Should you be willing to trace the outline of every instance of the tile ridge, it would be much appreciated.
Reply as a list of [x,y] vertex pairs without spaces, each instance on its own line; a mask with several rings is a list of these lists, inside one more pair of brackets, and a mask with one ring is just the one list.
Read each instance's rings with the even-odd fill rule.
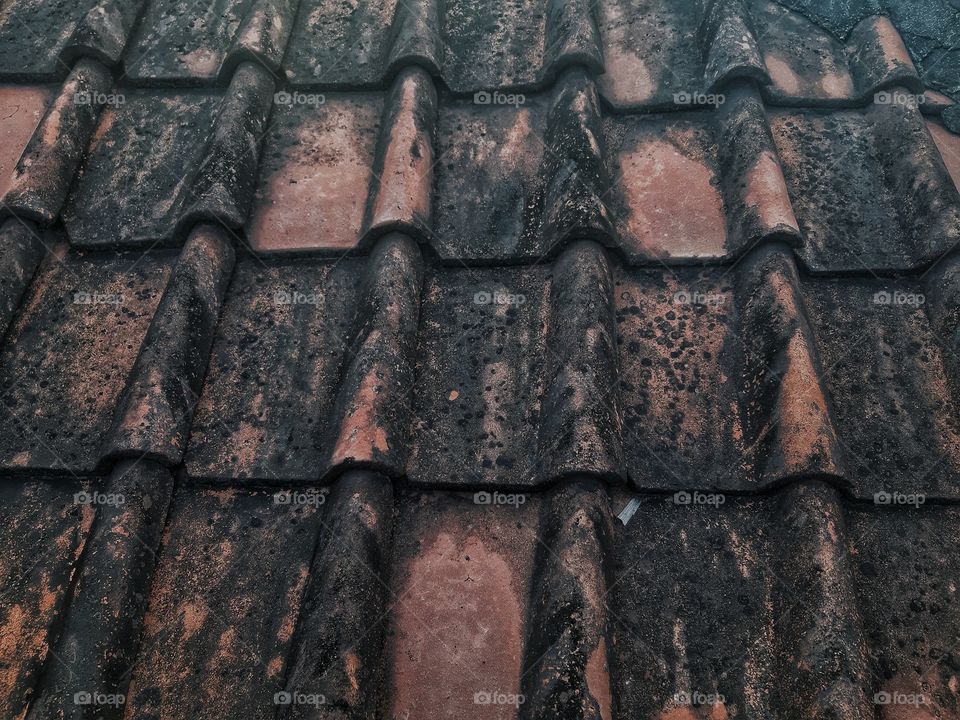
[[113,81],[110,71],[98,59],[82,58],[77,60],[58,94],[49,106],[18,161],[10,187],[3,197],[0,206],[2,214],[11,214],[46,225],[52,224],[60,215],[71,183],[105,105],[100,99],[110,93]]
[[157,557],[174,488],[174,480],[169,468],[145,459],[119,461],[104,482],[95,484],[93,492],[112,501],[97,504],[96,514],[74,572],[75,579],[61,614],[62,622],[56,637],[51,640],[57,651],[50,651],[26,716],[30,720],[52,717],[68,717],[74,714],[76,693],[126,695],[141,636]]
[[431,76],[417,64],[399,72],[385,101],[373,161],[361,233],[357,244],[361,247],[371,247],[378,237],[389,232],[401,232],[424,244],[429,244],[432,231],[433,209],[433,185],[435,158],[437,96]]
[[364,284],[354,323],[353,334],[338,384],[338,391],[326,432],[328,439],[324,446],[329,448],[322,476],[326,482],[348,468],[362,467],[375,470],[390,477],[399,477],[405,474],[411,418],[410,403],[413,389],[414,355],[418,333],[423,279],[423,263],[416,241],[399,233],[389,233],[376,242],[364,273]]
[[744,0],[706,0],[701,4],[698,30],[699,42],[705,50],[703,80],[705,93],[714,93],[733,80],[750,79],[760,84],[769,83],[769,76],[757,40],[751,16]]
[[763,101],[755,82],[739,80],[719,86],[725,91],[724,102],[715,110],[720,127],[718,142],[722,193],[726,201],[729,255],[741,256],[759,243],[770,242],[783,242],[795,247],[802,247],[803,240],[784,177],[781,160],[772,136]]
[[67,44],[60,53],[60,62],[69,65],[80,59],[87,58],[95,59],[108,68],[118,68],[130,37],[143,9],[147,4],[146,0],[97,0],[74,30]]
[[523,655],[521,687],[525,697],[520,707],[520,717],[526,720],[568,717],[608,720],[614,716],[610,656],[613,650],[612,636],[608,623],[606,597],[610,582],[610,549],[613,517],[605,488],[595,479],[572,478],[553,489],[543,507],[538,534],[540,539],[534,564],[530,606],[525,624],[526,640]]
[[238,64],[232,76],[227,92],[221,100],[219,110],[199,166],[191,182],[174,235],[183,236],[197,223],[204,221],[217,221],[229,228],[240,229],[249,213],[256,181],[260,150],[267,120],[274,100],[274,78],[262,64],[243,60]]
[[218,76],[221,82],[231,82],[240,66],[246,62],[259,64],[271,74],[277,85],[282,77],[282,62],[293,28],[300,2],[296,0],[254,0],[240,24],[222,61]]
[[772,543],[776,568],[785,575],[787,582],[775,582],[775,590],[794,610],[776,635],[779,684],[776,695],[783,698],[785,707],[803,717],[843,717],[852,720],[868,720],[874,717],[874,708],[866,693],[872,684],[865,632],[854,587],[854,579],[843,512],[837,489],[824,484],[804,484],[789,488],[779,499],[780,521],[786,530],[783,542]]
[[546,248],[555,248],[569,241],[590,239],[614,248],[618,246],[613,217],[605,199],[609,193],[611,181],[607,167],[607,153],[604,141],[600,103],[594,82],[583,67],[573,67],[564,71],[553,90],[546,122],[544,161],[539,171],[545,190],[543,209],[543,235]]
[[619,412],[616,327],[613,306],[613,283],[605,252],[596,242],[583,240],[566,246],[553,265],[547,322],[545,386],[541,403],[537,436],[537,472],[543,482],[551,483],[568,476],[591,476],[617,483],[626,479],[621,434],[621,417]]
[[[386,625],[391,612],[386,606],[393,542],[394,493],[391,481],[376,471],[348,470],[335,481],[324,503],[324,518],[307,575],[307,581],[285,663],[283,690],[291,695],[299,693],[321,695],[324,706],[351,717],[373,717],[383,691],[383,648]],[[302,717],[309,712],[301,704],[279,704],[277,717],[283,720]]]
[[742,296],[739,339],[742,346],[744,372],[740,402],[744,412],[744,445],[761,485],[780,483],[787,478],[811,475],[833,477],[846,487],[851,484],[844,479],[846,465],[840,446],[822,368],[802,297],[795,260],[791,251],[783,245],[764,245],[752,251],[738,270],[739,290]]
[[193,416],[202,387],[220,311],[235,261],[235,251],[226,231],[219,225],[200,223],[193,229],[176,262],[116,409],[113,427],[105,439],[101,454],[101,464],[122,457],[145,457],[171,467],[179,465],[183,460]]

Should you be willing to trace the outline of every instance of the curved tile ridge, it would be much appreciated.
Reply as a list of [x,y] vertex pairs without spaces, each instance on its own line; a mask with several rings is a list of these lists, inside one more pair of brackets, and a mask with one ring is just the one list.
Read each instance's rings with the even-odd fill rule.
[[752,252],[738,269],[737,290],[740,295],[739,339],[744,351],[741,399],[745,456],[754,464],[759,483],[768,485],[799,477],[828,476],[843,482],[843,462],[820,363],[802,299],[795,260],[790,250],[782,245],[766,245]]
[[613,303],[613,282],[604,250],[594,242],[582,241],[566,248],[554,264],[550,295],[548,329],[546,344],[546,387],[541,402],[540,422],[537,441],[538,475],[548,481],[573,475],[588,475],[619,482],[624,476],[624,464],[617,396],[616,330]]
[[9,218],[0,225],[0,340],[4,337],[23,295],[31,281],[45,254],[45,247],[40,235],[39,229],[32,221]]
[[103,459],[127,456],[145,457],[170,466],[179,465],[183,456],[193,414],[199,395],[220,310],[235,260],[235,253],[225,231],[219,226],[200,224],[192,231],[176,263],[117,408],[113,427],[106,440],[102,454]]
[[532,586],[533,590],[528,618],[523,681],[524,703],[519,707],[522,720],[552,720],[559,718],[610,720],[614,715],[609,666],[609,657],[612,651],[607,625],[606,596],[609,582],[608,551],[611,536],[609,499],[602,485],[594,480],[575,479],[555,487],[544,504],[541,517],[539,549]]
[[173,477],[167,468],[148,460],[124,460],[117,464],[104,484],[94,491],[105,499],[96,505],[96,515],[80,561],[75,582],[64,614],[62,630],[38,691],[26,717],[30,720],[58,717],[80,718],[85,707],[74,702],[75,693],[125,695],[139,644],[157,554],[174,485]]
[[960,253],[954,252],[938,262],[931,271],[926,281],[927,295],[926,307],[932,326],[945,350],[944,361],[949,366],[948,381],[954,383],[953,393],[955,397],[960,397]]
[[52,223],[58,216],[62,208],[71,182],[94,130],[104,104],[101,99],[111,92],[112,78],[108,70],[97,60],[82,59],[75,65],[54,101],[49,107],[19,159],[9,186],[0,203],[0,214],[13,214],[45,224]]
[[802,241],[798,223],[793,210],[781,164],[759,92],[752,81],[740,81],[725,87],[725,101],[717,110],[719,124],[718,153],[722,182],[722,194],[727,208],[728,246],[738,255],[761,241],[781,241],[799,247]]
[[178,223],[179,234],[185,233],[195,224],[202,221],[218,221],[231,228],[239,228],[245,222],[253,197],[261,144],[275,89],[273,77],[263,66],[253,62],[242,62],[233,74],[226,96],[223,100],[200,166],[192,181],[189,193],[185,201],[187,208]]
[[887,94],[889,102],[875,102],[867,112],[875,133],[874,147],[884,175],[884,182],[897,200],[895,211],[912,247],[906,253],[916,267],[934,261],[960,243],[960,193],[954,183],[914,98],[907,90],[895,87]]
[[109,67],[118,66],[134,27],[147,0],[98,0],[88,11],[76,27],[60,54],[60,61],[68,65],[80,58],[94,58]]
[[567,70],[558,81],[547,117],[542,172],[545,190],[543,214],[543,232],[547,249],[555,249],[568,240],[594,240],[611,247],[617,246],[612,216],[606,202],[612,186],[605,160],[606,155],[599,99],[594,83],[582,67]]
[[915,93],[923,92],[923,85],[902,38],[890,19],[884,16],[874,15],[864,19],[853,28],[848,39],[848,45],[851,62],[851,71],[855,86],[863,98],[868,98],[882,88],[895,85],[905,87]]
[[874,710],[864,693],[872,684],[866,643],[854,588],[853,571],[844,519],[838,491],[822,483],[798,483],[784,491],[779,500],[781,532],[772,546],[772,567],[775,573],[774,592],[782,595],[773,606],[792,609],[775,620],[772,634],[781,649],[776,655],[778,686],[775,694],[783,704],[781,711],[790,717],[814,718],[818,720],[867,720],[874,717]]
[[706,92],[713,93],[729,81],[739,78],[749,78],[762,83],[769,82],[769,77],[756,38],[751,19],[744,0],[704,0],[698,33],[701,47],[705,48],[704,87]]
[[240,66],[245,62],[258,63],[275,76],[279,76],[284,53],[293,27],[299,2],[295,0],[255,0],[244,17],[221,64],[219,77],[222,82],[230,81]]
[[[393,527],[393,492],[390,480],[371,471],[355,470],[344,474],[335,482],[325,505],[324,522],[308,574],[309,579],[297,621],[288,658],[285,686],[286,692],[323,695],[324,700],[319,716],[333,718],[374,718],[380,694],[381,660],[386,619],[386,600]],[[317,709],[309,704],[279,705],[278,720],[318,716]]]
[[411,238],[391,232],[379,241],[372,251],[354,324],[354,334],[340,382],[332,420],[327,431],[330,451],[325,477],[332,477],[350,467],[371,468],[392,477],[403,476],[408,449],[407,436],[409,428],[414,356],[419,319],[423,264],[418,245]]
[[3,522],[0,529],[4,551],[0,556],[0,577],[4,579],[3,601],[0,605],[0,630],[4,639],[0,649],[3,671],[0,675],[0,717],[23,720],[36,693],[60,624],[71,586],[94,516],[92,506],[74,504],[71,490],[90,492],[90,481],[79,481],[71,487],[49,479],[41,479],[20,483],[5,477],[4,490]]
[[780,29],[780,33],[772,31],[763,34],[760,44],[771,81],[764,87],[764,96],[774,104],[794,106],[850,106],[869,102],[877,91],[893,85],[907,86],[915,93],[922,92],[923,85],[902,39],[890,19],[876,14],[865,17],[843,34],[815,22],[773,0],[753,0],[755,19],[759,25]]
[[390,232],[402,232],[421,242],[429,243],[432,224],[432,194],[437,106],[437,97],[431,77],[420,66],[403,70],[395,80],[384,110],[371,173],[372,177],[367,199],[360,245],[370,246],[376,238]]
[[547,80],[568,67],[579,65],[598,75],[603,73],[603,55],[599,32],[594,10],[597,4],[586,0],[548,0],[545,27],[545,37],[542,79]]
[[434,76],[441,76],[443,54],[441,32],[440,0],[406,0],[402,2],[397,2],[389,34],[389,52],[385,66],[384,75],[392,76],[402,71],[405,67],[418,65]]
[[591,68],[591,72],[602,73],[602,48],[594,4],[586,0],[542,0],[524,5],[505,6],[483,0],[418,0],[372,4],[359,8],[327,0],[304,0],[283,65],[288,79],[297,86],[378,87],[402,69],[418,64],[457,94],[543,89],[565,68],[576,64]]

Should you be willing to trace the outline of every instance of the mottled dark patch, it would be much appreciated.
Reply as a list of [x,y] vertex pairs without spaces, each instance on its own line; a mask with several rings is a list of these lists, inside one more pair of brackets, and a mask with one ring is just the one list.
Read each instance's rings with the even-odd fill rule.
[[309,261],[265,263],[249,256],[239,261],[226,297],[211,354],[209,367],[192,427],[186,465],[190,475],[198,478],[317,479],[323,467],[322,434],[332,409],[342,363],[351,339],[357,284],[363,268],[359,261],[332,263]]
[[130,40],[124,67],[126,76],[138,83],[166,83],[207,84],[216,79],[222,62],[241,23],[255,0],[218,0],[196,4],[186,0],[152,0],[147,6],[136,33]]
[[173,259],[170,254],[127,255],[67,254],[62,245],[39,270],[23,300],[19,315],[9,329],[0,358],[0,399],[8,430],[0,436],[0,465],[6,468],[48,468],[75,472],[92,469],[98,460],[98,445],[109,428],[113,414],[165,286]]
[[[220,99],[220,93],[200,92],[131,91],[124,94],[125,103],[104,112],[63,213],[63,220],[73,243],[86,246],[123,245],[149,245],[159,241],[172,244],[174,230],[189,196],[190,182],[201,162]],[[127,162],[127,158],[140,158],[139,162]]]

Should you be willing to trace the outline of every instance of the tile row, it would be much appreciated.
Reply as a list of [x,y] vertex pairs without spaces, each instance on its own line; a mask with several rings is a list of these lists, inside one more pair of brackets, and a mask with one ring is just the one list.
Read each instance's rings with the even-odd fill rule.
[[45,82],[64,77],[77,57],[95,58],[138,85],[194,85],[227,83],[240,62],[252,60],[296,87],[382,87],[403,67],[419,64],[455,93],[546,87],[566,66],[582,65],[598,76],[603,97],[615,107],[660,109],[676,104],[676,95],[715,92],[719,85],[733,78],[754,78],[765,86],[767,99],[775,103],[812,105],[859,104],[885,85],[906,85],[918,91],[920,80],[898,32],[885,16],[863,12],[855,26],[833,34],[773,0],[701,0],[569,2],[542,0],[529,4],[483,0],[382,0],[354,5],[322,0],[248,0],[204,6],[178,0],[67,0],[51,5],[33,0],[14,0],[0,23],[0,79]]
[[[0,440],[0,466],[7,471],[90,472],[124,456],[149,457],[204,481],[248,484],[328,480],[351,467],[367,467],[424,487],[539,487],[571,475],[588,475],[645,489],[717,488],[744,493],[803,477],[829,477],[861,498],[893,489],[952,499],[960,494],[960,432],[957,409],[958,264],[952,255],[922,277],[830,279],[800,273],[787,245],[768,244],[754,250],[735,268],[632,269],[590,240],[570,244],[552,264],[510,267],[448,268],[424,260],[415,241],[397,232],[381,237],[369,258],[268,260],[234,251],[228,234],[219,226],[200,224],[180,253],[89,253],[46,236],[52,248],[13,316],[0,356],[0,396],[13,424]],[[12,219],[2,229],[6,248],[27,232]]]
[[507,96],[504,104],[438,96],[430,77],[419,67],[401,71],[389,92],[313,93],[278,91],[265,69],[241,63],[225,90],[133,90],[113,106],[78,104],[75,98],[112,93],[108,74],[96,61],[82,61],[54,100],[36,88],[9,91],[25,110],[7,121],[14,150],[4,160],[3,212],[45,224],[61,220],[73,245],[86,248],[179,245],[199,220],[218,221],[237,232],[239,241],[260,254],[366,252],[386,231],[404,231],[447,263],[532,263],[554,255],[570,238],[593,238],[637,265],[731,262],[761,241],[783,241],[793,246],[804,267],[816,272],[901,271],[926,267],[953,248],[960,237],[957,137],[920,111],[916,96],[894,87],[863,109],[773,109],[765,106],[754,81],[732,81],[711,105],[681,112],[641,115],[604,113],[594,82],[580,67],[564,71],[549,94]]
[[[119,464],[108,480],[52,483],[31,477],[0,486],[3,584],[0,707],[5,717],[75,716],[74,694],[125,698],[119,713],[128,718],[422,717],[441,718],[802,718],[951,717],[958,712],[956,639],[960,621],[953,578],[958,571],[956,507],[932,505],[896,508],[848,503],[828,486],[812,481],[757,498],[712,496],[687,503],[672,496],[607,493],[591,480],[572,479],[545,493],[488,497],[455,492],[392,491],[388,480],[366,472],[348,472],[328,491],[213,490],[172,481],[168,470],[147,461]],[[633,510],[625,524],[614,517],[625,504]],[[88,496],[101,504],[95,525]]]

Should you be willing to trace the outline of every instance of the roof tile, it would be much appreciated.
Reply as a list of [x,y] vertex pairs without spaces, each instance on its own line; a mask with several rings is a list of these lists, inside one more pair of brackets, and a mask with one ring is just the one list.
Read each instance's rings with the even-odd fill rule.
[[291,102],[274,108],[263,150],[263,164],[247,229],[251,247],[259,252],[313,249],[342,250],[353,248],[360,238],[376,148],[378,123],[382,102],[378,96],[371,94],[334,95],[327,93],[319,110],[313,103]]
[[[189,201],[190,180],[203,160],[209,129],[213,124],[222,93],[206,91],[135,91],[125,94],[125,103],[104,109],[76,182],[63,213],[63,221],[73,244],[83,247],[99,247],[112,245],[149,246],[160,240],[171,241],[185,206]],[[142,163],[133,164],[119,161],[124,157],[142,157]]]
[[114,425],[105,443],[104,455],[113,458],[124,456],[147,458],[172,466],[178,465],[183,457],[194,409],[198,399],[222,302],[234,263],[234,249],[220,226],[202,224],[195,227],[174,266],[162,298],[158,304],[135,365],[129,375],[123,397],[118,403]]
[[0,159],[0,196],[5,196],[13,179],[16,166],[24,149],[44,115],[53,95],[50,88],[42,86],[27,86],[5,85],[0,87],[0,105],[3,109],[0,131],[3,141],[3,150]]
[[253,7],[255,0],[219,0],[212,5],[202,6],[183,0],[154,0],[145,4],[143,17],[134,35],[129,38],[129,50],[124,62],[124,73],[134,82],[154,84],[174,82],[185,78],[191,84],[216,81],[233,38]]
[[0,489],[3,501],[0,537],[8,550],[0,559],[0,575],[3,579],[3,601],[0,605],[0,655],[4,668],[0,678],[0,710],[6,717],[23,717],[30,701],[37,694],[37,684],[49,652],[56,641],[56,629],[68,603],[72,575],[83,550],[85,538],[96,516],[92,506],[74,502],[73,493],[89,491],[93,486],[89,481],[79,482],[66,491],[63,485],[38,476],[20,480],[5,479]]
[[15,167],[3,168],[3,178],[10,178],[9,183],[3,186],[2,211],[48,224],[56,220],[62,208],[74,176],[111,88],[111,79],[108,72],[97,62],[83,60],[77,63],[61,89],[51,103],[45,106],[46,111],[39,123],[33,125],[33,134],[27,144],[22,135],[12,146],[17,154]]
[[[223,306],[192,428],[185,464],[192,476],[204,477],[317,479],[323,455],[323,433],[335,396],[341,365],[346,354],[358,301],[356,287],[362,272],[359,261],[345,261],[337,264],[306,261],[265,264],[254,258],[240,257]],[[294,403],[289,396],[294,387],[299,399]]]
[[0,361],[0,397],[11,422],[0,440],[0,464],[6,468],[56,469],[72,473],[92,471],[99,461],[97,446],[111,425],[113,415],[167,281],[172,258],[167,255],[84,255],[59,246],[38,273],[22,302],[20,313],[9,328]]
[[903,35],[871,3],[741,0],[497,3],[468,0],[339,4],[321,0],[243,0],[195,8],[178,1],[10,0],[0,18],[0,80],[8,146],[0,239],[0,403],[8,417],[0,457],[0,716],[45,717],[512,718],[899,718],[905,713],[958,715],[955,504],[959,497],[960,213],[952,99],[924,88],[910,58],[939,89],[949,93],[949,28],[929,0],[892,13]]
[[[80,505],[86,515],[93,517],[92,505],[103,505],[83,539],[83,562],[77,566],[72,602],[61,611],[62,625],[55,649],[51,646],[49,652],[62,660],[49,665],[41,693],[32,702],[29,716],[69,717],[76,706],[75,693],[92,692],[112,694],[128,675],[135,661],[157,553],[173,488],[173,478],[168,470],[151,462],[126,461],[115,466],[107,485],[87,492],[87,506]],[[109,500],[100,503],[94,492]]]
[[7,5],[0,26],[0,76],[6,81],[31,82],[50,82],[64,77],[70,70],[70,65],[61,60],[61,54],[69,44],[74,33],[82,25],[89,10],[96,5],[98,0],[67,0],[51,3],[40,0],[17,0]]

